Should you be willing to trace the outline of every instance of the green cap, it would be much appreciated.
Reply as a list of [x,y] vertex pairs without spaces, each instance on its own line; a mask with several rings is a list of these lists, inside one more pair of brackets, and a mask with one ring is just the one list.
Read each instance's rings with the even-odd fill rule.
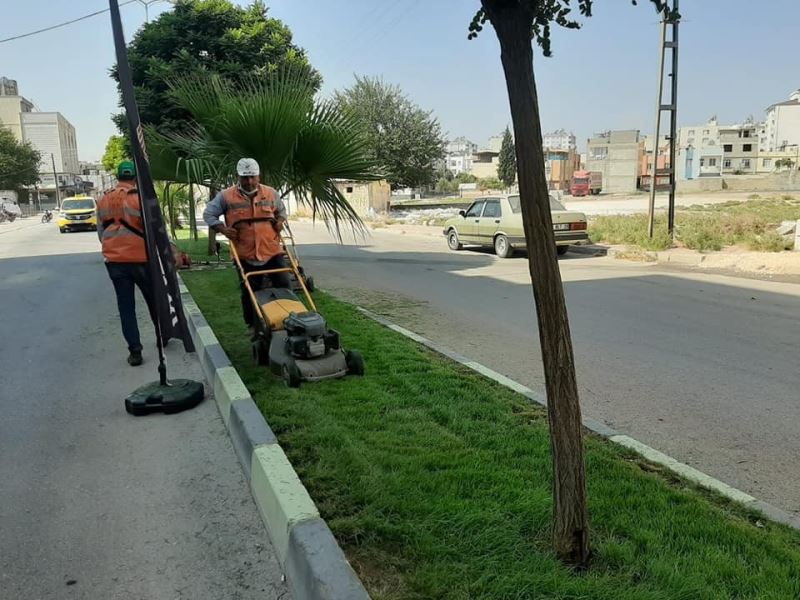
[[121,162],[118,166],[117,173],[117,178],[131,178],[136,176],[136,170],[134,162],[129,160],[126,160]]

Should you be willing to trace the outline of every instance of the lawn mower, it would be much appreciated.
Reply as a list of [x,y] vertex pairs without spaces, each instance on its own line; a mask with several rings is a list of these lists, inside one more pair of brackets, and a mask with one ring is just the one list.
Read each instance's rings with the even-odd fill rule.
[[288,222],[285,222],[282,237],[285,254],[293,259],[297,267],[298,276],[294,271],[290,274],[291,289],[296,292],[303,292],[303,287],[300,282],[301,278],[308,292],[315,292],[315,285],[313,277],[306,273],[298,258],[294,236],[289,226]]
[[[319,313],[300,270],[294,254],[287,249],[282,235],[281,242],[290,266],[285,268],[260,270],[245,273],[233,242],[229,246],[231,255],[253,304],[257,317],[252,344],[253,356],[257,364],[268,366],[275,375],[281,376],[289,387],[299,387],[303,381],[311,382],[342,377],[349,374],[364,375],[364,360],[358,351],[342,349],[339,333],[329,328],[323,316]],[[250,279],[277,273],[290,273],[299,285],[306,300],[305,305],[292,289],[267,286],[255,289]],[[260,277],[264,281],[270,278]]]

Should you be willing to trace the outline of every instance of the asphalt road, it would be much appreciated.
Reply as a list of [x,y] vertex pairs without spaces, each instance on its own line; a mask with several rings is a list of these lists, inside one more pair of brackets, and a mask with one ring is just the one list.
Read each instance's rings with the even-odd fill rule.
[[[0,523],[0,596],[3,600],[82,599],[289,599],[278,565],[214,402],[209,396],[196,410],[177,415],[134,418],[124,412],[123,398],[137,386],[157,378],[152,329],[139,296],[140,322],[145,348],[145,366],[131,369],[126,363],[127,350],[120,331],[113,291],[98,251],[96,233],[59,234],[55,224],[18,227],[0,226]],[[167,348],[171,376],[203,379],[198,361],[173,343]]]
[[[800,294],[799,285],[666,270],[656,266],[569,254],[560,261],[575,348],[583,412],[729,484],[796,514],[800,513],[800,380],[798,373]],[[292,225],[300,244],[300,259],[319,287],[383,313],[410,329],[437,340],[498,371],[538,390],[544,386],[532,295],[525,257],[501,260],[483,251],[448,252],[443,239],[376,230],[365,245],[336,245],[323,226]]]

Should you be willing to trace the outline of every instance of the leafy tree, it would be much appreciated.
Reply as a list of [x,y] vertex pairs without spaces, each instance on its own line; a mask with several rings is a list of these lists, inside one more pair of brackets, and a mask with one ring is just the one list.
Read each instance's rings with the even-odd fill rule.
[[109,137],[106,145],[104,154],[101,160],[104,169],[109,172],[115,173],[118,166],[123,160],[130,159],[130,154],[125,139],[120,135],[113,135]]
[[436,182],[435,191],[439,193],[453,193],[458,191],[459,184],[456,180],[452,179],[448,180],[446,177],[442,177]]
[[42,155],[28,142],[19,142],[11,131],[0,124],[0,189],[16,190],[23,186],[34,185],[39,179],[39,166]]
[[387,179],[393,188],[406,187],[416,188],[428,186],[434,182],[436,162],[444,157],[445,142],[438,120],[407,98],[397,86],[386,84],[379,78],[356,77],[356,84],[334,96],[341,108],[352,112],[361,123],[371,155],[383,167]]
[[470,173],[466,172],[462,172],[455,176],[456,183],[474,183],[478,181],[478,178],[474,175]]
[[[579,23],[569,18],[574,4],[585,17],[591,16],[592,0],[481,0],[481,6],[471,22],[469,37],[474,38],[489,20],[499,41],[514,130],[521,209],[537,316],[546,387],[553,465],[553,541],[556,554],[567,564],[585,566],[589,559],[589,538],[580,408],[571,337],[562,283],[557,262],[545,171],[540,118],[533,64],[532,39],[536,40],[546,57],[551,55],[551,23],[570,29],[579,28]],[[676,11],[670,10],[664,0],[651,0],[659,13],[669,20],[680,18]]]
[[775,167],[778,169],[786,168],[791,170],[795,163],[791,158],[786,157],[784,158],[778,158],[775,162]]
[[482,190],[500,190],[503,186],[503,182],[499,179],[495,177],[486,177],[478,180],[478,187]]
[[[146,24],[137,32],[128,47],[128,55],[141,121],[168,130],[177,130],[189,120],[190,113],[172,98],[169,92],[169,83],[192,73],[202,72],[219,75],[234,83],[255,78],[263,79],[273,73],[289,70],[296,72],[317,91],[321,83],[321,76],[309,65],[305,52],[292,43],[292,32],[280,20],[267,17],[267,8],[262,0],[257,0],[247,7],[236,6],[229,0],[177,0],[174,10],[161,14],[157,19]],[[127,137],[127,124],[124,114],[117,114],[114,119],[120,131]],[[111,69],[111,76],[118,82],[116,66]]]
[[511,187],[516,179],[517,172],[516,165],[516,158],[513,139],[509,127],[507,126],[504,133],[498,160],[498,178],[504,184],[506,188]]
[[366,141],[354,116],[341,110],[333,101],[315,101],[313,83],[298,74],[278,74],[259,82],[236,84],[226,82],[215,76],[196,77],[172,85],[172,94],[176,103],[190,115],[193,124],[184,131],[161,131],[153,125],[145,127],[151,166],[154,178],[217,187],[229,185],[236,180],[235,165],[241,156],[254,157],[260,165],[262,181],[276,188],[284,196],[293,192],[298,200],[338,228],[341,219],[358,227],[362,222],[335,184],[335,179],[375,180],[380,178],[376,164],[370,157]]

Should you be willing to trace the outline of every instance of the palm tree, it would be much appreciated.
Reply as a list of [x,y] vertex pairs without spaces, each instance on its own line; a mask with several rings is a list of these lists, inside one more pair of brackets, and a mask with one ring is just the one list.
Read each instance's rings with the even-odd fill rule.
[[356,118],[330,101],[315,100],[313,86],[289,72],[240,84],[231,84],[215,76],[194,77],[173,83],[170,90],[178,104],[193,116],[194,126],[182,131],[160,132],[151,127],[146,129],[151,167],[155,178],[219,188],[229,185],[236,180],[235,166],[238,159],[244,156],[255,158],[260,164],[262,181],[272,186],[284,197],[290,193],[339,233],[339,224],[343,219],[356,229],[364,228],[360,218],[335,185],[337,179],[376,180],[382,177],[374,160],[370,159]]

